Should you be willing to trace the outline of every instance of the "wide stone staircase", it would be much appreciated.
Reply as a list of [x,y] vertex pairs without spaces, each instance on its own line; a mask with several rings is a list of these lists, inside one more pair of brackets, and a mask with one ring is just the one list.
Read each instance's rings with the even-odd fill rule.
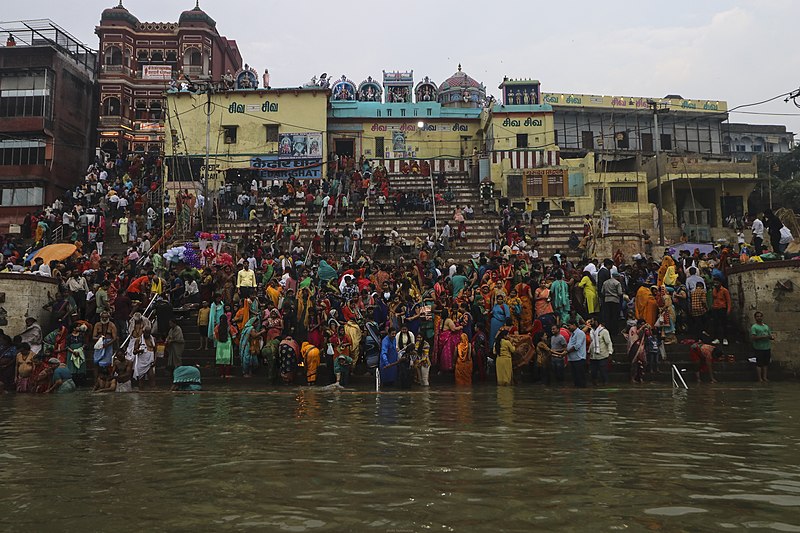
[[[478,190],[466,173],[448,174],[447,180],[454,195],[453,201],[436,206],[439,232],[446,221],[450,221],[453,235],[457,234],[457,225],[452,221],[456,209],[470,204],[475,210],[475,218],[467,221],[467,240],[456,241],[445,255],[459,261],[465,261],[479,252],[488,252],[491,239],[495,237],[497,225],[496,213],[483,213]],[[391,204],[388,200],[382,215],[376,205],[371,205],[366,214],[363,229],[363,244],[371,251],[369,245],[371,238],[382,233],[388,237],[394,227],[408,244],[407,253],[417,237],[424,239],[428,234],[434,235],[434,229],[422,228],[423,219],[432,216],[432,210],[427,213],[421,210],[407,211],[401,215],[396,215]],[[431,193],[430,177],[396,174],[389,176],[390,194],[397,191]],[[216,228],[218,232],[226,234],[228,242],[234,242],[253,230],[249,221],[220,220]],[[299,235],[302,243],[307,248],[316,230],[319,212],[308,213],[303,206],[292,207],[292,224],[297,225],[303,210],[308,214],[308,226],[300,229]],[[347,216],[341,215],[324,218],[322,228],[339,224],[340,229],[362,215],[362,209],[351,207]],[[389,252],[388,247],[378,252],[378,257]],[[343,241],[339,238],[340,252]]]

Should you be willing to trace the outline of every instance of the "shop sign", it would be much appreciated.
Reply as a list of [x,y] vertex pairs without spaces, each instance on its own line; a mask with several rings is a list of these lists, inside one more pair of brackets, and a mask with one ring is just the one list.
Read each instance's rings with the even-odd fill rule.
[[259,177],[263,179],[274,180],[285,180],[290,178],[299,179],[320,179],[322,176],[322,159],[292,159],[280,158],[274,155],[268,155],[269,156],[253,157],[250,161],[250,167],[257,172]]

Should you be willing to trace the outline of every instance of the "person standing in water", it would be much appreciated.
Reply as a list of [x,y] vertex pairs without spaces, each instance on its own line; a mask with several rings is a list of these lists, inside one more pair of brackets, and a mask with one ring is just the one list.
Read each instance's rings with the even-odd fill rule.
[[751,340],[756,359],[757,381],[761,383],[768,383],[767,374],[768,369],[771,359],[771,345],[775,337],[770,328],[763,320],[763,313],[756,311],[754,315],[755,323],[751,326],[750,333]]

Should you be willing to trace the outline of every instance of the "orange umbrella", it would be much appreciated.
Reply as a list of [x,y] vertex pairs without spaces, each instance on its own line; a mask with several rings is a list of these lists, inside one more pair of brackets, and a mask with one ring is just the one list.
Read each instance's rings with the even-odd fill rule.
[[69,257],[77,251],[77,248],[74,244],[60,243],[46,246],[36,251],[30,259],[32,263],[37,257],[41,257],[46,265],[51,261],[54,260],[60,261]]

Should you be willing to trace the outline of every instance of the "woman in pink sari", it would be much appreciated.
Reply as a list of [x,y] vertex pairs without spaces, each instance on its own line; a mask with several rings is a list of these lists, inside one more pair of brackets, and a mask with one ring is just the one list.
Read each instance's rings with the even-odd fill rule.
[[454,321],[449,317],[449,312],[446,308],[441,311],[441,326],[437,336],[437,351],[439,367],[440,370],[450,372],[454,370],[454,361],[460,338],[462,328],[456,325]]

